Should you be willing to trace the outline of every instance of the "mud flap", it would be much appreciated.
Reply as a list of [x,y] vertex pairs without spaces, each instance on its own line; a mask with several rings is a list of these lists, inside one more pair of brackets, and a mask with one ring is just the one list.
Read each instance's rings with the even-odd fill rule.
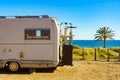
[[63,49],[62,54],[62,59],[61,63],[64,65],[72,65],[70,66],[74,65],[72,63],[72,54],[73,46],[71,45],[63,45],[63,47],[62,51]]

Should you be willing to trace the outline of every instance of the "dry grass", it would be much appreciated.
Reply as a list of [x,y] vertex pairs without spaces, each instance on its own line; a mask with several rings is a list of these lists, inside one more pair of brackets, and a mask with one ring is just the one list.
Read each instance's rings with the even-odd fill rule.
[[58,67],[53,73],[43,73],[45,72],[41,73],[42,72],[36,73],[36,72],[29,74],[7,74],[3,73],[3,75],[1,72],[0,76],[0,80],[120,80],[120,63],[118,62],[99,62],[95,61],[97,62],[93,61],[73,61],[74,66],[73,67],[69,66]]
[[[79,60],[83,59],[83,52],[84,54],[84,59],[89,59],[93,60],[95,56],[95,48],[82,48],[77,47],[73,48],[73,59],[75,60]],[[107,59],[108,57],[108,48],[96,48],[96,58],[99,59]],[[109,48],[109,58],[112,59],[118,59],[119,57],[119,50],[120,48],[116,48],[118,47],[114,48]]]

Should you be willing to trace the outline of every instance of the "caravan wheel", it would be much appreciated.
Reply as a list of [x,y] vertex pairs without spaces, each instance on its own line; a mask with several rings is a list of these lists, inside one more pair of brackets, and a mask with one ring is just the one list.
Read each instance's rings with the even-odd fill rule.
[[18,63],[16,62],[12,62],[10,63],[9,63],[8,67],[11,72],[17,72],[19,69],[20,68]]

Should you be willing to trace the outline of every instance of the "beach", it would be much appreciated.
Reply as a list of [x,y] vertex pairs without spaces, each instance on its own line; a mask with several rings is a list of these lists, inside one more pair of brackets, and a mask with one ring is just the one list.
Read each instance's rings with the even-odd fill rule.
[[120,62],[111,62],[95,61],[73,61],[73,66],[63,66],[59,67],[53,72],[40,72],[24,73],[25,72],[21,73],[16,73],[18,74],[12,73],[7,73],[1,72],[0,75],[0,80],[120,80]]

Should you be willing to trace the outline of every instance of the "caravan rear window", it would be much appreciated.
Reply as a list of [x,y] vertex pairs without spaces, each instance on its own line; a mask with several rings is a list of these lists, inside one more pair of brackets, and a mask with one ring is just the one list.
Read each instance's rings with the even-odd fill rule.
[[50,29],[25,29],[25,39],[28,40],[36,40],[39,39],[37,40],[41,39],[46,40],[50,40]]

